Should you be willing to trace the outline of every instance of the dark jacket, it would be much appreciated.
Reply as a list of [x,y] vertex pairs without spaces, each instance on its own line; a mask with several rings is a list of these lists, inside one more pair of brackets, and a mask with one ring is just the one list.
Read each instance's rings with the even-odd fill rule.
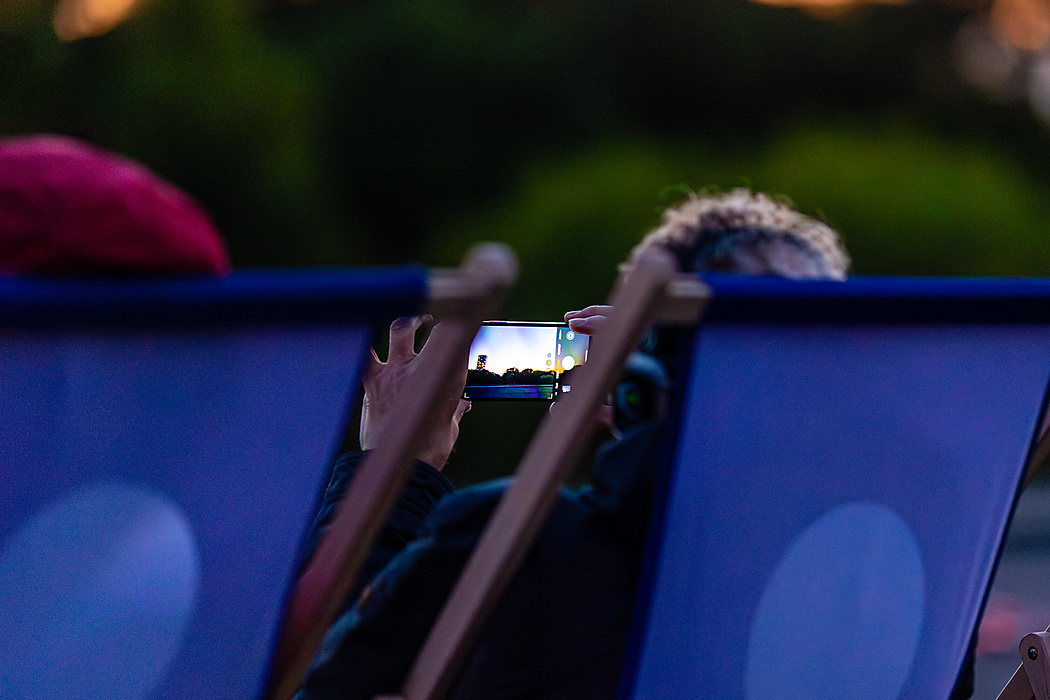
[[[370,554],[363,563],[355,585],[350,589],[344,608],[351,607],[357,600],[363,587],[409,543],[417,538],[427,517],[441,498],[453,492],[453,486],[440,472],[424,462],[417,461],[414,470],[386,522],[377,535]],[[336,507],[349,486],[364,453],[350,452],[342,456],[336,463],[311,530],[300,574],[310,562],[322,536],[327,530],[335,514]]]
[[[637,427],[601,452],[595,464],[592,487],[562,491],[519,572],[511,583],[450,697],[465,700],[531,698],[564,699],[613,698],[617,695],[630,626],[660,444],[658,428],[651,424]],[[332,628],[298,696],[300,700],[371,698],[380,693],[396,693],[452,586],[507,484],[505,480],[468,488],[442,499],[415,537],[382,570]],[[340,461],[344,471],[352,472],[355,458]],[[406,493],[402,498],[419,504],[419,494]]]

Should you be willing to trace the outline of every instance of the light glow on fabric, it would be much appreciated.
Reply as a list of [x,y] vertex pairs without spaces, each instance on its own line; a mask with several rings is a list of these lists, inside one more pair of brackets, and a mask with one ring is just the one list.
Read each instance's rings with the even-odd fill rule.
[[85,490],[53,501],[35,513],[8,537],[0,551],[0,637],[6,641],[0,654],[0,697],[66,700],[108,698],[148,698],[164,677],[182,643],[191,622],[200,583],[200,564],[196,541],[187,517],[171,499],[150,489],[123,484],[108,484]]
[[852,503],[833,509],[804,530],[786,550],[762,593],[750,634],[745,683],[747,700],[765,700],[772,697],[815,698],[835,697],[848,689],[849,696],[858,700],[898,697],[915,658],[923,622],[925,577],[919,547],[908,525],[890,509],[875,503]]

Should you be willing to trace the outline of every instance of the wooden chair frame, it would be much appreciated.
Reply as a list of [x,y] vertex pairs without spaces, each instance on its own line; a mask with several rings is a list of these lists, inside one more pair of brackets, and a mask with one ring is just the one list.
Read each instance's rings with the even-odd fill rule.
[[[1044,632],[1037,632],[1026,635],[1019,643],[1019,652],[1022,663],[997,697],[997,700],[1050,700],[1050,653],[1047,648],[1047,644],[1050,639],[1050,627]],[[1039,438],[1029,457],[1026,467],[1025,486],[1029,483],[1038,469],[1050,454],[1050,411],[1041,425]]]
[[514,479],[500,501],[443,608],[406,679],[400,696],[386,696],[386,700],[437,700],[446,694],[508,583],[512,579],[556,499],[560,486],[579,458],[594,427],[596,414],[626,359],[646,329],[654,322],[696,324],[710,296],[709,289],[694,275],[674,275],[675,264],[668,252],[653,250],[640,257],[619,279],[610,303],[614,306],[608,320],[608,330],[593,341],[588,362],[582,366],[572,392],[560,402],[556,418],[548,415],[531,442]]
[[301,577],[292,599],[267,696],[272,700],[286,700],[297,691],[327,631],[337,615],[376,536],[413,469],[414,456],[435,414],[434,405],[443,398],[445,379],[462,367],[481,321],[493,314],[505,292],[516,276],[517,268],[514,256],[506,246],[491,244],[477,247],[469,253],[458,270],[432,272],[429,279],[428,312],[451,327],[443,342],[419,361],[424,362],[399,391],[392,414],[399,419],[381,426],[377,447],[365,456],[308,568]]

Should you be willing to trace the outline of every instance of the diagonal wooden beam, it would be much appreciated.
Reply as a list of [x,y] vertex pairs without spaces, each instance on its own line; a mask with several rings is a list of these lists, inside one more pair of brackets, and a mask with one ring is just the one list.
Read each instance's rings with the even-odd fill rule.
[[694,274],[673,279],[674,263],[667,252],[655,249],[640,258],[619,282],[611,300],[613,307],[604,333],[594,339],[588,361],[583,365],[570,393],[560,403],[556,418],[548,415],[533,439],[510,486],[504,494],[409,673],[402,691],[403,700],[437,700],[445,695],[509,581],[514,576],[556,498],[562,481],[578,460],[594,427],[595,417],[619,371],[646,328],[661,315],[659,311],[662,301],[671,309],[666,315],[681,322],[695,322],[710,293]]
[[272,700],[286,700],[298,689],[328,629],[338,613],[377,534],[413,470],[414,457],[434,416],[439,413],[434,407],[447,393],[447,377],[454,376],[466,365],[470,344],[482,320],[492,315],[504,292],[516,276],[516,261],[507,247],[493,244],[473,249],[457,272],[440,274],[430,293],[430,310],[446,327],[440,342],[418,358],[417,369],[399,390],[391,415],[398,418],[381,426],[376,448],[365,455],[309,567],[299,580],[286,620],[268,695]]

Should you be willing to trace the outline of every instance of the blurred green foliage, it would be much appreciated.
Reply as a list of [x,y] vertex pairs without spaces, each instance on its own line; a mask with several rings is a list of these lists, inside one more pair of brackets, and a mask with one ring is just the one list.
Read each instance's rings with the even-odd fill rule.
[[849,122],[788,128],[763,143],[725,153],[697,143],[618,142],[528,169],[511,195],[485,213],[458,223],[434,239],[457,250],[480,238],[506,240],[520,255],[523,270],[511,306],[512,315],[552,317],[598,300],[609,289],[617,265],[644,233],[658,221],[660,209],[676,200],[660,202],[660,186],[682,176],[696,188],[745,186],[790,198],[801,211],[823,218],[842,231],[854,260],[854,272],[870,274],[1050,275],[1050,188],[1027,174],[1024,164],[986,143],[942,140],[916,124],[892,119],[882,127]]
[[[550,318],[603,299],[624,256],[682,188],[749,186],[791,198],[803,212],[823,217],[842,231],[860,274],[1050,275],[1050,129],[1022,103],[992,102],[963,83],[953,67],[954,36],[969,14],[953,2],[863,8],[831,21],[739,0],[321,0],[305,4],[276,0],[149,0],[138,14],[106,36],[66,44],[50,28],[48,1],[0,2],[0,136],[44,131],[71,134],[140,160],[197,197],[212,212],[239,267],[417,262],[452,266],[476,240],[506,240],[520,255],[523,274],[508,303],[506,317]],[[501,415],[525,437],[540,413],[521,406]],[[484,462],[485,442],[454,459]]]
[[791,196],[805,210],[822,212],[847,234],[861,272],[1040,274],[1039,241],[1045,226],[1047,130],[1022,106],[994,105],[964,86],[950,68],[951,40],[964,15],[934,3],[862,10],[830,23],[740,0],[569,2],[450,0],[336,1],[300,5],[276,0],[155,0],[108,36],[65,44],[49,29],[49,2],[9,2],[0,13],[0,134],[52,131],[74,134],[143,161],[195,195],[214,213],[240,266],[391,262],[453,263],[478,237],[508,240],[524,256],[526,275],[517,295],[522,313],[552,313],[548,306],[585,303],[606,290],[615,265],[666,203],[659,194],[669,185],[732,187],[744,183]]
[[791,134],[779,141],[756,171],[787,193],[804,209],[822,207],[831,200],[838,204],[833,212],[825,210],[829,222],[844,232],[858,273],[937,275],[1050,275],[1050,191],[1044,181],[1037,180],[1017,161],[983,141],[949,141],[916,126],[896,124],[876,132],[840,126]]

